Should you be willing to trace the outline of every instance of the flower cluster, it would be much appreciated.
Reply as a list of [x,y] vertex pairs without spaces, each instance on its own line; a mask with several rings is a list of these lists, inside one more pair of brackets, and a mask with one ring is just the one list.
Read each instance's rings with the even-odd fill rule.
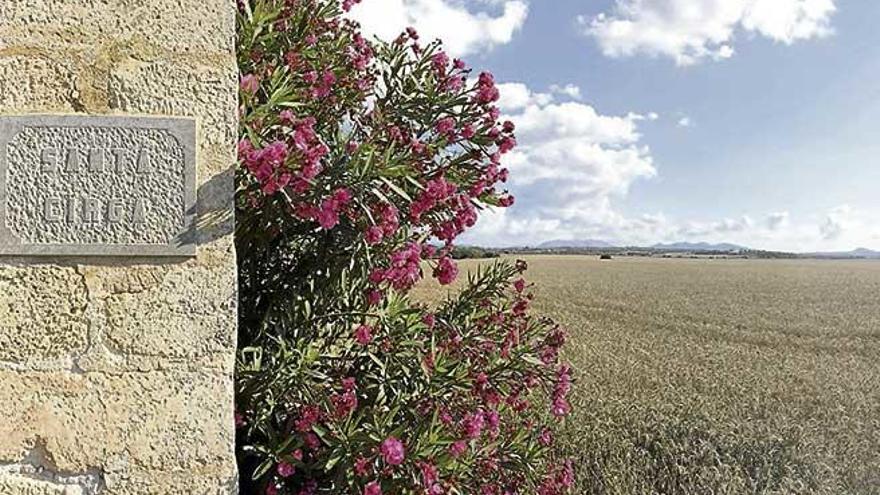
[[240,126],[236,241],[239,259],[240,326],[236,421],[243,493],[289,494],[343,493],[374,495],[385,493],[442,495],[448,493],[500,494],[563,493],[571,484],[572,469],[553,453],[553,421],[568,414],[572,372],[558,358],[566,333],[549,320],[531,315],[524,263],[500,263],[475,272],[461,291],[433,309],[411,301],[408,292],[428,273],[443,285],[455,283],[460,269],[450,255],[458,237],[475,224],[482,208],[512,206],[514,199],[500,187],[509,177],[501,158],[516,146],[515,125],[500,120],[498,89],[491,74],[482,73],[474,81],[465,62],[450,59],[438,41],[423,46],[416,31],[410,27],[394,43],[368,42],[344,15],[357,0],[240,0],[239,7]]
[[347,188],[343,188],[336,189],[333,193],[321,200],[318,206],[314,206],[307,204],[299,204],[295,207],[297,215],[302,218],[316,221],[323,229],[328,230],[333,229],[339,222],[339,217],[340,213],[349,203],[352,199],[351,193]]
[[[328,153],[328,148],[320,142],[314,130],[315,118],[309,117],[296,123],[290,111],[282,111],[280,117],[281,121],[291,126],[291,131],[286,140],[274,140],[261,149],[255,149],[251,141],[246,137],[239,142],[238,151],[239,160],[253,176],[259,184],[264,195],[272,195],[289,186],[291,191],[300,194],[308,190],[310,182],[322,171],[320,160]],[[293,168],[292,163],[298,164]]]

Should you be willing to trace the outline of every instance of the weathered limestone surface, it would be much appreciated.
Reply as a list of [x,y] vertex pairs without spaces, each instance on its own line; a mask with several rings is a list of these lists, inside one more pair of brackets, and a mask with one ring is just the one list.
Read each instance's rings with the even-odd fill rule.
[[234,66],[234,0],[1,0],[0,5],[0,114],[53,113],[192,116],[197,122],[197,212],[192,234],[198,243],[198,255],[192,259],[108,258],[0,258],[0,433],[0,494],[69,495],[116,494],[226,494],[235,492],[234,432],[232,407],[236,309],[232,203],[237,77]]

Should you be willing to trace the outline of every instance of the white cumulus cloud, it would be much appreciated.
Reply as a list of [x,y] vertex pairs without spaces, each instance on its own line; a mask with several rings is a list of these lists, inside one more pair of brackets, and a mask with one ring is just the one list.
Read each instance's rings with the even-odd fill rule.
[[563,86],[555,84],[550,87],[550,89],[552,92],[557,94],[567,96],[572,99],[578,100],[582,99],[581,89],[579,86],[572,84],[567,84]]
[[613,208],[614,199],[624,198],[635,181],[652,178],[657,174],[650,151],[641,141],[637,122],[651,118],[637,113],[622,115],[603,115],[590,105],[576,101],[556,101],[553,88],[547,93],[534,91],[520,83],[499,84],[501,95],[500,105],[505,117],[515,122],[519,147],[504,157],[504,164],[510,169],[511,181],[509,185],[518,200],[514,208],[487,213],[478,225],[476,232],[469,237],[470,242],[493,244],[512,244],[535,243],[562,235],[589,236],[616,236],[619,229],[635,229],[636,223],[652,229],[656,219],[626,219]]
[[356,5],[351,12],[351,17],[360,22],[365,33],[389,40],[393,39],[409,26],[415,27],[425,42],[438,38],[442,39],[447,50],[452,56],[462,56],[489,50],[496,46],[508,43],[526,20],[528,13],[528,4],[521,0],[369,0]]
[[762,36],[777,42],[791,44],[799,40],[824,37],[832,33],[831,18],[836,9],[834,0],[617,0],[613,11],[591,17],[581,16],[578,20],[585,34],[595,38],[604,54],[611,57],[621,57],[639,54],[671,57],[680,65],[691,65],[704,60],[719,60],[733,57],[737,33]]
[[497,105],[503,112],[511,112],[523,109],[529,106],[543,106],[552,102],[554,98],[552,94],[544,92],[534,92],[526,85],[522,83],[501,83],[497,85],[500,93],[500,98]]
[[824,240],[835,240],[841,237],[853,222],[853,209],[848,205],[841,205],[829,211],[820,227],[820,232]]
[[765,220],[766,225],[768,229],[772,231],[776,231],[785,227],[789,224],[789,212],[785,211],[780,212],[776,212],[768,214]]
[[598,239],[622,245],[649,245],[659,242],[728,242],[759,249],[798,251],[818,251],[849,250],[859,246],[880,249],[880,212],[843,205],[828,210],[802,211],[796,216],[784,210],[746,211],[749,205],[743,205],[743,214],[724,217],[702,216],[702,209],[693,210],[691,216],[671,217],[657,211],[624,213],[623,206],[635,184],[655,178],[659,172],[650,150],[644,143],[640,126],[660,117],[653,112],[612,115],[601,113],[588,103],[573,100],[552,90],[537,91],[522,83],[499,84],[503,117],[514,122],[519,146],[503,157],[503,164],[510,169],[509,189],[517,199],[512,208],[484,210],[476,227],[461,239],[461,243],[494,246],[532,246],[554,239]]

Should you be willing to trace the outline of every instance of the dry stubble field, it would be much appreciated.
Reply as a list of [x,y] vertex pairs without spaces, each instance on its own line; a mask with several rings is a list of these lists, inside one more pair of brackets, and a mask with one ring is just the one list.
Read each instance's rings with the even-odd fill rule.
[[[578,493],[617,494],[880,493],[880,262],[789,260],[692,260],[625,258],[603,261],[588,256],[528,256],[528,280],[535,283],[536,308],[563,323],[572,332],[566,355],[576,369],[575,411],[565,424],[566,434],[557,441],[578,462]],[[447,291],[428,282],[417,288],[416,297],[432,301]],[[463,272],[482,262],[461,262]]]

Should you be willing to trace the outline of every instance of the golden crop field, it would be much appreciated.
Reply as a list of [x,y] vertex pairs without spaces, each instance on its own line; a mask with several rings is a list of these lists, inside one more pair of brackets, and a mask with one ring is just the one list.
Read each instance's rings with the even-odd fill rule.
[[[575,366],[577,381],[572,401],[575,409],[558,441],[577,462],[579,493],[615,494],[880,493],[880,262],[805,260],[708,260],[625,258],[603,261],[588,256],[528,256],[528,281],[535,283],[536,309],[566,325],[571,334],[566,356]],[[416,289],[416,297],[433,301],[447,291],[429,282]],[[460,262],[462,273],[480,262]]]

